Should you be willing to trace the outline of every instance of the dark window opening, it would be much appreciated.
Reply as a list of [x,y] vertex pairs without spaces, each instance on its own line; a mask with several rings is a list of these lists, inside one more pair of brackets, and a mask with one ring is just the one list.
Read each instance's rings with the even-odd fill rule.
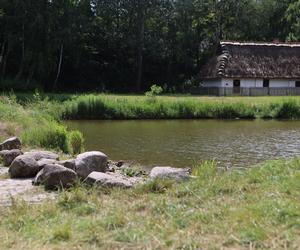
[[240,80],[236,79],[237,80],[233,80],[233,93],[238,94],[239,94],[241,90],[240,87]]
[[234,80],[233,82],[233,86],[236,87],[240,87],[240,80]]
[[269,84],[270,80],[268,79],[264,79],[263,82],[263,86],[264,88],[268,88],[269,86]]
[[296,81],[295,83],[295,87],[300,88],[300,81]]

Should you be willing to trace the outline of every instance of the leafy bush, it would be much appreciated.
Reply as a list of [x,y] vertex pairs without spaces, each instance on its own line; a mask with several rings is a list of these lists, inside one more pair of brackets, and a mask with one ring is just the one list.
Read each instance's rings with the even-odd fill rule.
[[71,131],[68,135],[68,140],[70,149],[73,155],[75,155],[81,153],[84,149],[84,138],[81,132],[76,130],[75,131]]
[[149,97],[153,97],[159,95],[163,93],[163,88],[155,84],[151,86],[150,91],[148,91],[144,94]]
[[51,122],[47,121],[49,123],[42,126],[32,127],[24,131],[22,135],[23,142],[27,145],[40,147],[49,149],[60,150],[65,153],[69,153],[68,142],[68,133],[65,127],[53,121]]

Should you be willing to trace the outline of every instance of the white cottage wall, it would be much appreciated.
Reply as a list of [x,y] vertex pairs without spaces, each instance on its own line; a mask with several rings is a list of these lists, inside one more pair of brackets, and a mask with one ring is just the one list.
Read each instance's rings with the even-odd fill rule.
[[256,81],[256,86],[257,88],[262,87],[263,87],[263,79],[255,79]]
[[256,87],[256,79],[241,79],[241,87],[244,88],[252,88]]
[[286,79],[271,79],[270,82],[270,86],[268,87],[273,88],[278,88],[291,87],[295,87],[295,81],[290,80]]
[[212,79],[214,80],[206,79],[208,80],[204,80],[202,83],[202,86],[205,87],[222,87],[222,84],[221,79]]
[[[203,81],[202,84],[203,87],[219,87],[232,88],[234,79],[227,78],[223,78],[221,79],[212,79],[214,80],[208,79]],[[270,79],[269,86],[271,88],[295,87],[295,84],[296,80],[280,79]],[[262,88],[263,86],[263,79],[253,79],[247,78],[249,79],[239,79],[241,83],[241,88]]]
[[224,77],[221,81],[222,84],[220,85],[223,87],[228,87],[232,88],[233,86],[233,79],[225,78]]

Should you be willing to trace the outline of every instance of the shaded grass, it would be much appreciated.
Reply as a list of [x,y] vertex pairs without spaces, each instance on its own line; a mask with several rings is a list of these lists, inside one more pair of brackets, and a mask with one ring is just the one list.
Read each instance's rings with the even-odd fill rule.
[[194,168],[194,174],[198,177],[189,182],[177,183],[166,181],[154,181],[130,190],[88,188],[80,185],[71,190],[61,193],[57,202],[45,203],[36,206],[32,206],[22,203],[16,203],[13,207],[0,210],[0,238],[3,248],[60,249],[72,248],[83,249],[167,249],[218,249],[222,248],[253,249],[298,249],[300,242],[300,160],[296,159],[289,161],[270,161],[246,171],[218,172],[214,163],[207,162]]

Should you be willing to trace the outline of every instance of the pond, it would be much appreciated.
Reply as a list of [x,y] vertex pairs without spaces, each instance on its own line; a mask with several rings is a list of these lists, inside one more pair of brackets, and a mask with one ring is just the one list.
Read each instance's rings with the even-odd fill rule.
[[215,159],[221,166],[234,167],[247,167],[269,159],[284,158],[288,158],[300,155],[300,121],[278,121],[272,120],[268,121],[260,120],[251,121],[239,120],[229,121],[217,120],[144,120],[142,121],[67,121],[66,124],[71,128],[80,130],[84,135],[86,140],[85,145],[87,150],[99,150],[106,153],[110,159],[117,160],[127,160],[150,166],[159,165],[168,165],[180,167],[189,166],[201,161]]

